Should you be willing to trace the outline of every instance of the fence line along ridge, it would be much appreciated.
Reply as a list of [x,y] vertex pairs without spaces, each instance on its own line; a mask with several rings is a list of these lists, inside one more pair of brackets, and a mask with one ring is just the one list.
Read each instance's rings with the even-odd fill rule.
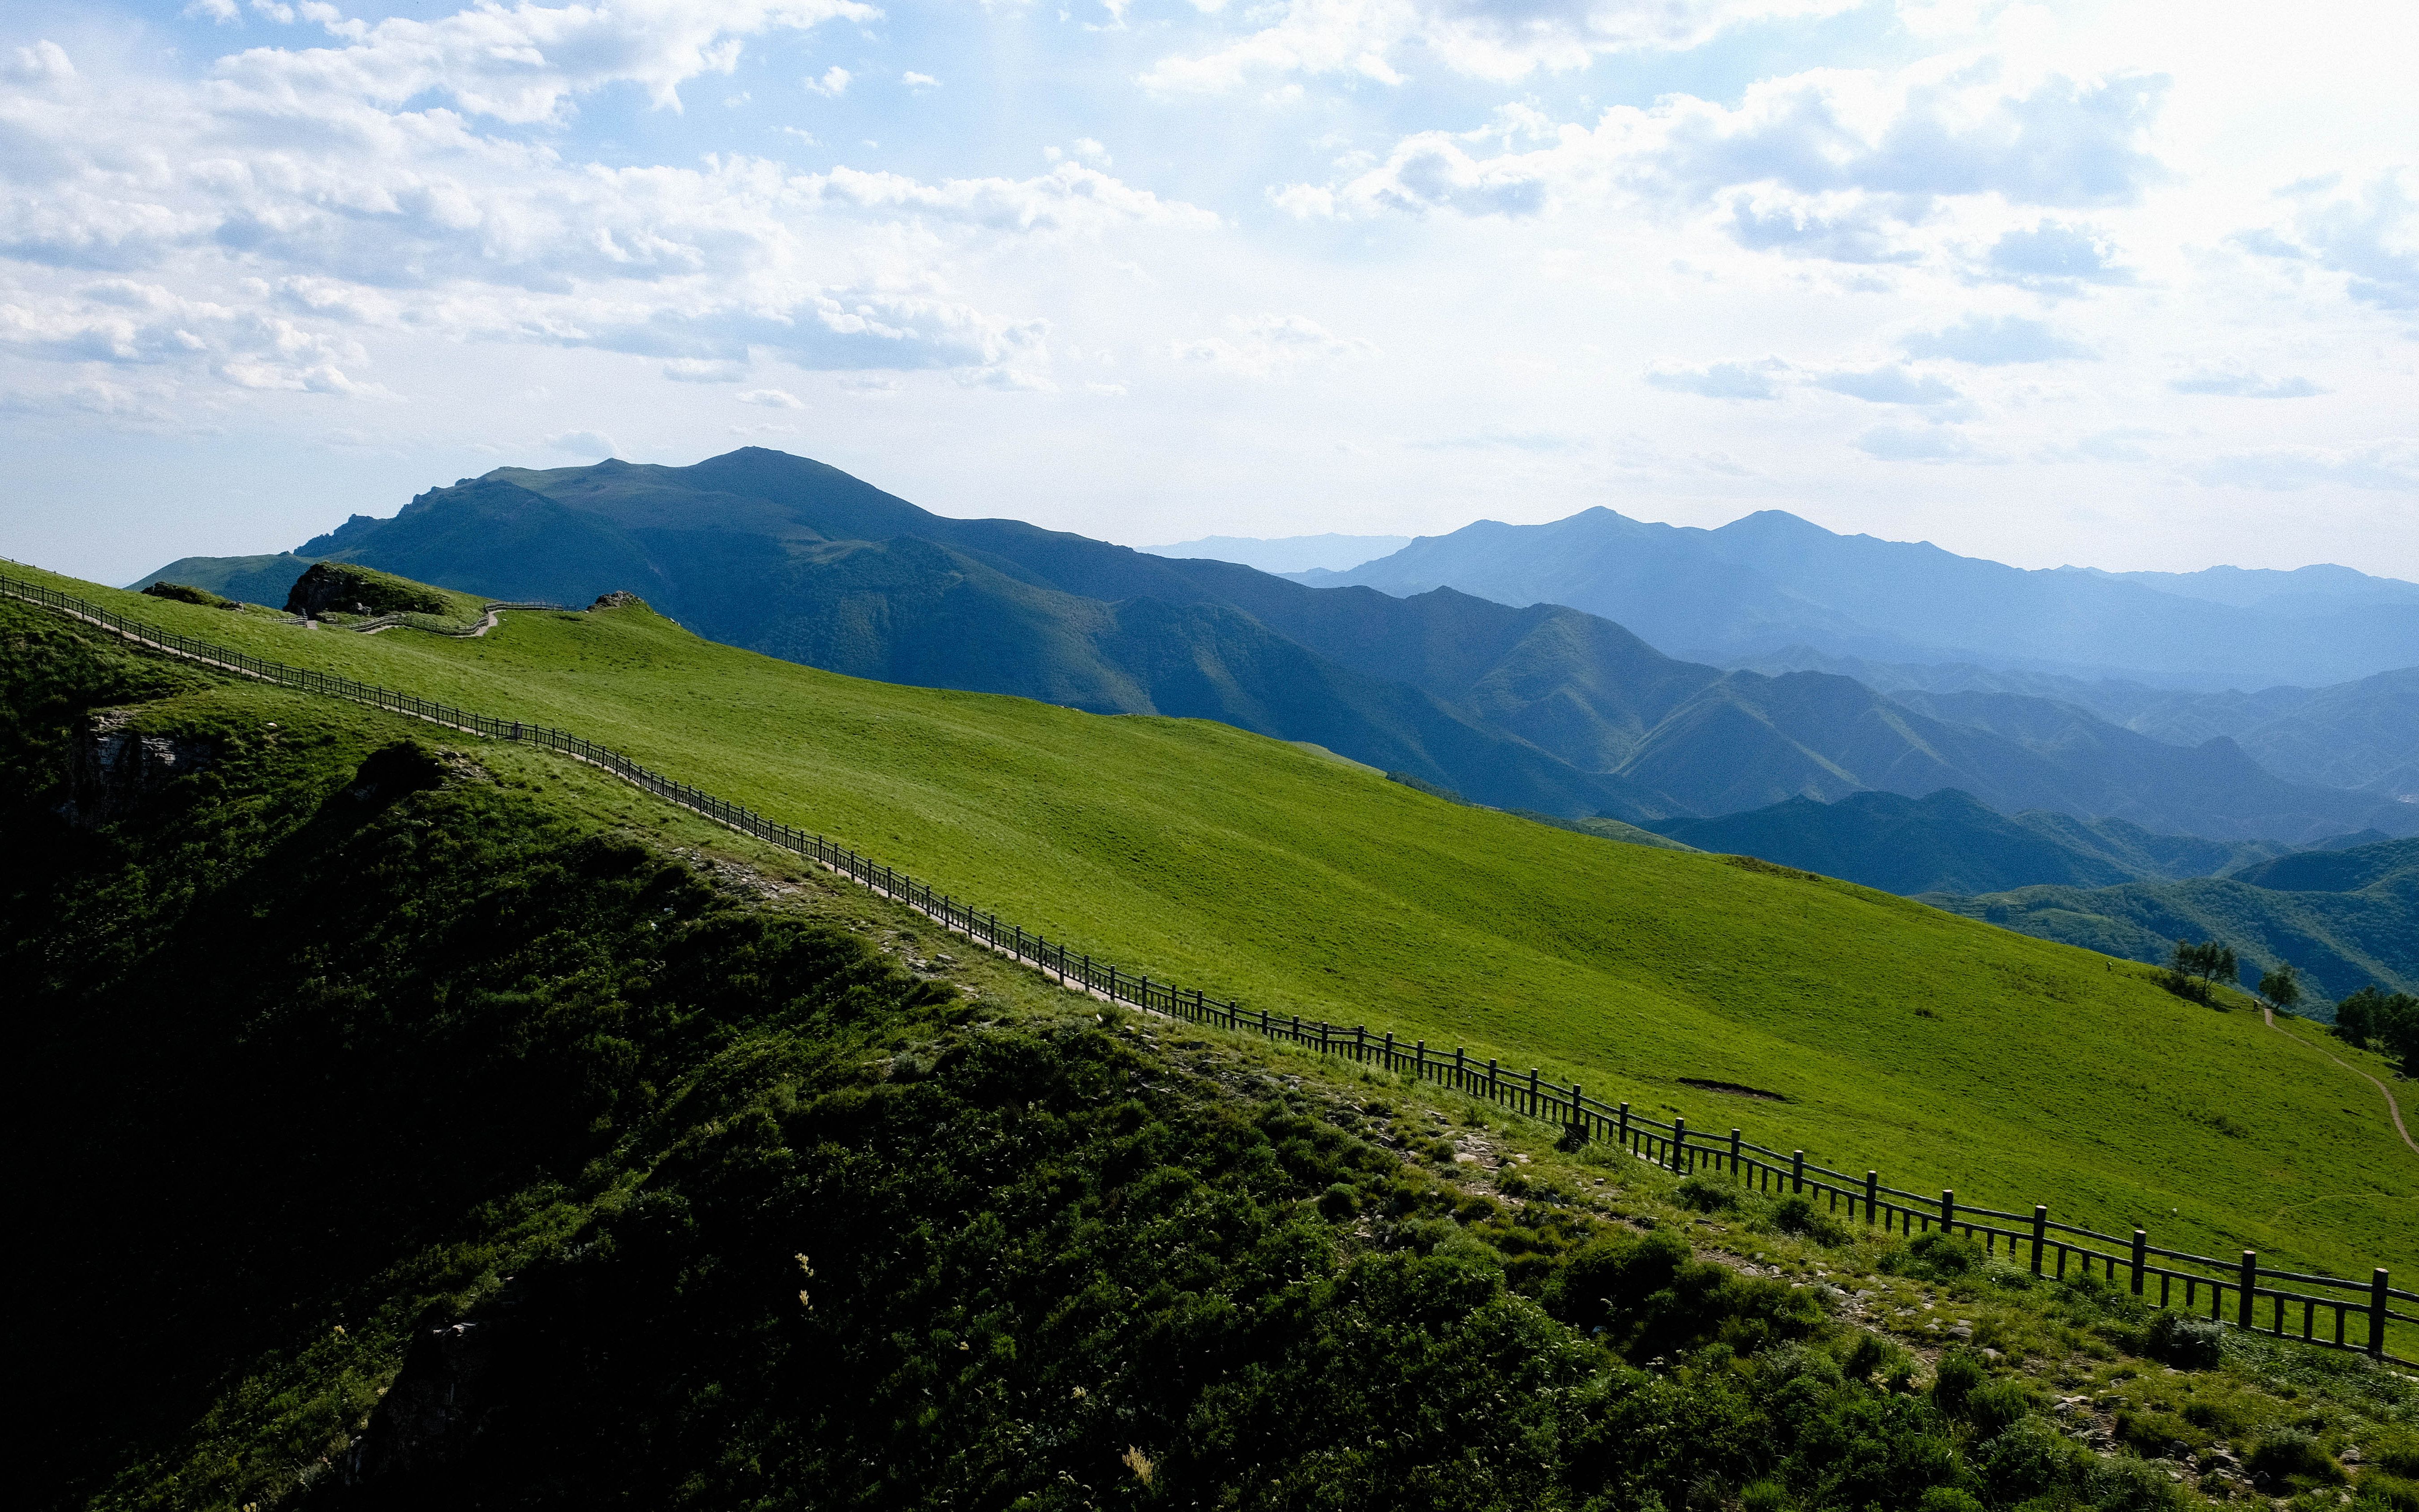
[[2366,1282],[2262,1267],[2249,1249],[2234,1261],[2153,1246],[2139,1226],[2127,1238],[2050,1220],[2044,1205],[2024,1214],[1959,1202],[1952,1189],[1932,1196],[1885,1185],[1872,1169],[1858,1178],[1747,1140],[1735,1126],[1722,1136],[1588,1096],[1579,1086],[1542,1079],[1536,1067],[1520,1072],[1382,1032],[1248,1009],[1105,963],[997,918],[821,835],[790,826],[655,772],[608,748],[552,727],[481,714],[345,677],[290,666],[158,627],[34,582],[0,575],[0,593],[93,625],[140,645],[282,687],[371,705],[490,738],[528,744],[592,764],[657,796],[836,872],[1073,988],[1154,1012],[1296,1044],[1477,1098],[1527,1118],[1562,1126],[1576,1139],[1607,1141],[1675,1174],[1719,1173],[1754,1189],[1821,1200],[1887,1232],[1960,1234],[2013,1261],[2026,1251],[2031,1274],[2124,1274],[2133,1296],[2146,1300],[2155,1280],[2159,1306],[2201,1311],[2242,1329],[2419,1368],[2385,1349],[2389,1323],[2419,1324],[2419,1315],[2397,1311],[2394,1303],[2419,1304],[2419,1294],[2391,1287],[2383,1267]]

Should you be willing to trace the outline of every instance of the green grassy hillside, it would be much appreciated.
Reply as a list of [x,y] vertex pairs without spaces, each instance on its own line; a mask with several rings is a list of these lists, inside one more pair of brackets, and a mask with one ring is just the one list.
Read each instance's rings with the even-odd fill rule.
[[[642,609],[510,617],[485,640],[316,632],[55,580],[54,585],[261,654],[575,730],[773,817],[823,830],[1079,948],[1271,1010],[1381,1026],[1579,1080],[1593,1092],[1752,1135],[1918,1190],[1954,1184],[1966,1199],[2051,1210],[2109,1230],[2144,1221],[2156,1241],[2225,1253],[2237,1246],[2340,1271],[2378,1263],[2419,1274],[2419,1159],[2395,1138],[2374,1090],[2246,1011],[2213,1012],[2167,995],[2140,969],[1861,887],[1708,856],[1618,844],[1443,802],[1287,745],[1207,722],[1089,715],[1019,700],[855,681],[702,641]],[[1769,1088],[1784,1102],[1731,1100],[1681,1086],[1686,1077]]]

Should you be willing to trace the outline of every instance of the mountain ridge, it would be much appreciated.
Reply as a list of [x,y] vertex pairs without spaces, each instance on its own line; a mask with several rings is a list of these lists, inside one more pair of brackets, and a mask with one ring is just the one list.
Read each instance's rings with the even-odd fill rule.
[[1635,520],[1599,505],[1560,520],[1527,527],[1483,520],[1345,572],[1292,575],[1319,587],[1359,583],[1406,594],[1443,584],[1507,603],[1560,602],[1621,622],[1672,655],[1717,662],[1756,656],[1800,641],[1826,654],[1910,662],[1954,660],[2075,675],[2125,675],[2182,685],[2342,682],[2419,664],[2419,586],[2375,579],[2349,599],[2333,575],[2317,574],[2314,592],[2271,594],[2243,607],[2088,568],[2028,570],[1956,555],[1933,545],[1835,534],[1786,512],[1765,509],[1713,530]]
[[2183,750],[2105,726],[2039,741],[1964,728],[1892,703],[1847,678],[1733,672],[1670,658],[1616,623],[1564,607],[1516,609],[1450,589],[1399,598],[1364,586],[1322,591],[1231,563],[1166,559],[1015,520],[941,517],[825,464],[749,447],[683,469],[617,461],[552,471],[505,468],[419,495],[389,520],[355,517],[302,550],[468,591],[571,602],[626,587],[708,637],[865,676],[1035,697],[1094,710],[1201,717],[1324,746],[1381,769],[1406,771],[1494,806],[1628,821],[1757,807],[1797,793],[1826,798],[1869,787],[1919,794],[1958,785],[2002,808],[2051,807],[2226,835],[2309,839],[2371,823],[2376,800],[2281,782],[2221,741]]

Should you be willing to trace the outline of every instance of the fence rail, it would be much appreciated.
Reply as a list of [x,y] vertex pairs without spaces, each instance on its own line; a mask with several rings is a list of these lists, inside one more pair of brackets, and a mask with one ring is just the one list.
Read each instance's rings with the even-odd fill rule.
[[1533,1066],[1522,1072],[1378,1031],[1244,1007],[1100,961],[972,905],[820,834],[790,826],[651,770],[616,751],[554,727],[477,713],[360,681],[288,665],[151,625],[39,584],[0,574],[0,594],[52,609],[150,648],[272,684],[376,706],[469,733],[555,751],[600,767],[658,796],[832,870],[929,916],[947,928],[1092,995],[1198,1024],[1253,1033],[1448,1088],[1592,1140],[1607,1141],[1675,1174],[1720,1174],[1759,1192],[1800,1196],[1901,1234],[1950,1233],[1980,1242],[1987,1256],[2026,1257],[2033,1275],[2090,1274],[2095,1267],[2146,1301],[2154,1279],[2160,1306],[2201,1310],[2241,1329],[2419,1367],[2385,1350],[2389,1323],[2419,1324],[2419,1316],[2393,1304],[2419,1304],[2419,1294],[2393,1288],[2382,1267],[2367,1282],[2259,1267],[2253,1250],[2232,1260],[2150,1246],[2142,1227],[2124,1237],[2050,1220],[2043,1205],[2025,1214],[1959,1203],[1952,1189],[1932,1196],[1884,1185],[1876,1171],[1844,1173],[1747,1140],[1736,1127],[1720,1135],[1586,1095],[1580,1086],[1547,1081]]

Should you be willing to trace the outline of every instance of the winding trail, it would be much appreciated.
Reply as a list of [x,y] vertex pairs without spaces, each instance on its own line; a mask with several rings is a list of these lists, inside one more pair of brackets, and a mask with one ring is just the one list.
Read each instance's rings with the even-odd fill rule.
[[2419,1142],[2415,1142],[2404,1120],[2396,1100],[2388,1086],[2378,1078],[2343,1061],[2322,1046],[2317,1045],[2291,1034],[2276,1024],[2273,1008],[2262,1003],[2263,1019],[2269,1027],[2288,1039],[2315,1049],[2340,1067],[2367,1081],[2379,1090],[2386,1102],[2393,1123],[2402,1141],[2419,1155]]

